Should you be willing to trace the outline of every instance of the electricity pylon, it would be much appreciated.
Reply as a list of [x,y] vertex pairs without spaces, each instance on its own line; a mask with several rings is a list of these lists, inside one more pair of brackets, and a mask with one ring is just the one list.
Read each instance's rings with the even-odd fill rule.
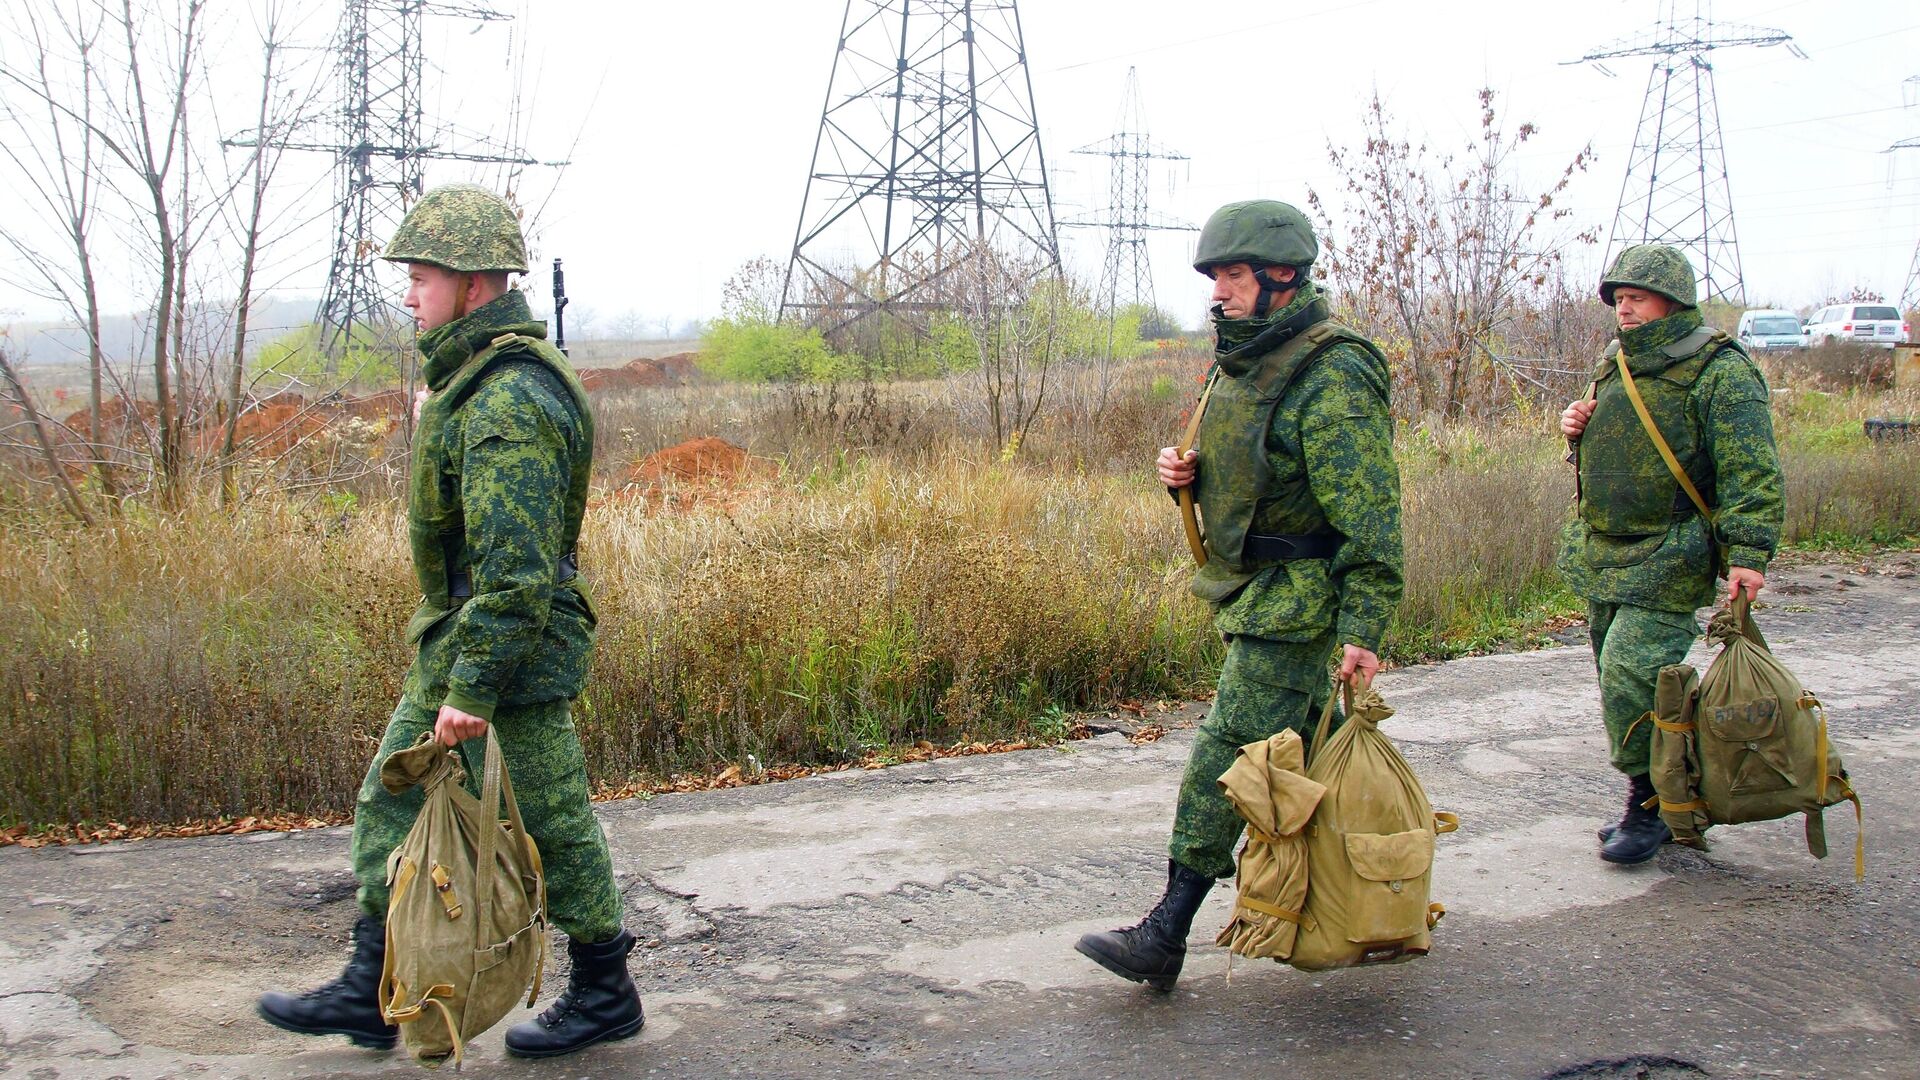
[[1194,231],[1197,227],[1152,211],[1147,204],[1151,161],[1188,161],[1186,156],[1155,143],[1147,133],[1135,68],[1128,68],[1118,132],[1103,140],[1077,149],[1072,153],[1105,157],[1109,160],[1109,198],[1107,206],[1089,215],[1061,223],[1068,227],[1096,227],[1108,229],[1108,241],[1099,288],[1099,300],[1107,317],[1106,357],[1113,357],[1115,327],[1120,313],[1130,307],[1143,307],[1150,315],[1158,311],[1147,248],[1148,233],[1155,231]]
[[1017,256],[1037,273],[1057,272],[1059,260],[1054,217],[1016,0],[847,0],[783,289],[780,314],[835,334],[879,314],[898,316],[909,327],[924,328],[928,314],[952,307],[951,275],[966,252],[982,247]]
[[1663,19],[1655,28],[1571,62],[1592,64],[1611,77],[1605,60],[1644,56],[1654,58],[1608,244],[1606,265],[1621,248],[1640,243],[1668,243],[1686,252],[1699,278],[1701,298],[1743,303],[1744,284],[1712,68],[1707,58],[1712,50],[1743,46],[1784,46],[1796,55],[1805,57],[1785,31],[1713,23],[1702,0],[1694,0],[1692,16],[1682,18],[1678,9],[1685,0],[1662,0]]

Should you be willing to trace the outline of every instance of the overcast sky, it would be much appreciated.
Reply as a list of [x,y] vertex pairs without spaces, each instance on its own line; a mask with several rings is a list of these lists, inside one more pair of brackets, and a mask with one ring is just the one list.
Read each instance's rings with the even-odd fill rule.
[[[1334,194],[1326,144],[1355,145],[1365,104],[1376,89],[1403,130],[1437,146],[1463,146],[1477,128],[1476,88],[1492,87],[1511,126],[1529,120],[1541,130],[1517,160],[1525,188],[1542,187],[1587,143],[1598,158],[1565,199],[1581,224],[1611,224],[1651,61],[1609,61],[1614,77],[1567,61],[1655,25],[1656,0],[1417,2],[1413,0],[1307,0],[1273,5],[1215,0],[1026,0],[1021,6],[1033,90],[1060,219],[1106,203],[1106,161],[1069,153],[1114,131],[1128,67],[1137,69],[1151,135],[1191,160],[1155,169],[1152,209],[1198,224],[1221,202],[1257,196],[1304,202],[1309,187]],[[514,25],[427,18],[428,110],[469,130],[506,131],[509,39],[525,62],[520,112],[532,122],[524,139],[536,157],[571,159],[565,170],[527,177],[522,194],[539,211],[536,258],[565,257],[575,310],[604,324],[624,312],[679,321],[717,314],[724,280],[747,258],[789,256],[845,0],[737,0],[733,4],[549,0],[517,6]],[[1720,0],[1711,11],[1717,21],[1779,28],[1793,35],[1808,60],[1774,47],[1712,53],[1749,299],[1795,307],[1856,285],[1897,296],[1920,236],[1920,149],[1888,153],[1891,144],[1920,134],[1920,11],[1908,0]],[[1192,234],[1166,233],[1152,243],[1159,303],[1192,326],[1201,318],[1208,285],[1188,268]],[[284,294],[318,295],[330,240],[318,227],[282,243],[270,278]],[[278,193],[290,220],[323,209],[332,192],[325,160],[316,155],[288,165]],[[250,77],[258,51],[250,18],[224,18],[209,63],[217,78]],[[1106,238],[1092,229],[1060,234],[1070,268],[1095,276]],[[337,14],[329,5],[301,12],[301,33],[323,42]],[[429,184],[474,177],[470,166],[434,164]],[[0,292],[0,305],[34,318],[46,306]],[[1584,274],[1598,273],[1598,249],[1574,253]]]

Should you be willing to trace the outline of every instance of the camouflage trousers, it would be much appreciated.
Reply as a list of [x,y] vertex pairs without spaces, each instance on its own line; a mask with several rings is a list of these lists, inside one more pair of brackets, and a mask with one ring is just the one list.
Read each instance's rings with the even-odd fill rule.
[[1197,730],[1179,793],[1169,850],[1172,859],[1194,871],[1218,879],[1235,874],[1234,850],[1245,823],[1218,789],[1217,779],[1232,766],[1238,748],[1292,728],[1309,742],[1331,689],[1328,663],[1332,647],[1332,633],[1311,643],[1294,643],[1237,635],[1230,640],[1210,713]]
[[1651,721],[1635,724],[1654,709],[1657,676],[1662,667],[1683,662],[1700,631],[1692,612],[1663,611],[1631,605],[1588,601],[1591,644],[1594,651],[1602,702],[1603,721],[1608,735],[1610,760],[1615,768],[1630,776],[1648,773]]
[[[574,940],[592,944],[608,940],[621,930],[622,903],[614,881],[606,836],[590,809],[583,751],[570,716],[570,702],[563,700],[498,709],[493,722],[524,821],[540,853],[545,872],[550,921]],[[350,850],[362,911],[383,920],[389,899],[386,861],[413,825],[425,798],[418,786],[396,796],[386,790],[378,776],[388,755],[413,745],[422,733],[432,730],[437,714],[403,699],[392,716],[358,795]],[[455,748],[467,773],[467,789],[478,797],[486,746],[483,738],[467,740]]]

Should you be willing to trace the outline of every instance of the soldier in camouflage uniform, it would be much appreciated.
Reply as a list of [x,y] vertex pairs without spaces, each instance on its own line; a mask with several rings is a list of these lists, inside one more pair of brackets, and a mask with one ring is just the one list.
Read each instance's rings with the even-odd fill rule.
[[[1600,285],[1600,298],[1615,309],[1621,333],[1594,370],[1594,396],[1571,403],[1562,415],[1562,433],[1573,443],[1579,505],[1563,534],[1558,564],[1573,590],[1586,599],[1612,765],[1629,777],[1628,809],[1619,824],[1600,830],[1602,860],[1626,865],[1650,860],[1671,833],[1650,802],[1649,747],[1656,678],[1661,667],[1682,662],[1698,632],[1695,610],[1714,603],[1716,574],[1727,579],[1726,596],[1758,594],[1779,539],[1784,513],[1781,478],[1764,377],[1738,342],[1705,325],[1695,302],[1695,276],[1684,254],[1669,246],[1640,245],[1624,249]],[[1713,516],[1708,520],[1673,475],[1642,424],[1619,370],[1621,357],[1654,423]]]
[[1207,560],[1192,581],[1191,592],[1213,606],[1215,627],[1228,645],[1212,710],[1197,732],[1176,805],[1165,895],[1144,921],[1133,928],[1085,935],[1075,948],[1114,973],[1164,991],[1173,987],[1183,964],[1190,922],[1215,880],[1235,873],[1234,848],[1244,825],[1215,783],[1241,747],[1291,728],[1310,741],[1313,721],[1330,694],[1329,665],[1338,650],[1340,677],[1370,679],[1378,667],[1377,650],[1403,589],[1399,477],[1393,453],[1387,364],[1375,345],[1330,319],[1326,300],[1306,275],[1319,250],[1308,220],[1291,205],[1260,200],[1225,205],[1205,224],[1194,267],[1215,281],[1216,363],[1194,451],[1163,448],[1155,465],[1170,490],[1191,486],[1205,524]]
[[551,1056],[640,1030],[642,1007],[625,963],[634,939],[621,926],[622,909],[603,832],[591,812],[582,748],[570,718],[570,702],[584,686],[596,617],[573,556],[585,509],[593,443],[593,420],[584,392],[566,358],[545,341],[545,323],[533,319],[523,293],[508,287],[508,274],[528,271],[517,215],[505,201],[483,188],[455,184],[427,192],[403,221],[383,257],[407,267],[428,392],[415,434],[408,522],[413,560],[424,596],[406,631],[419,650],[357,800],[351,854],[360,884],[354,955],[340,978],[304,995],[264,994],[258,1012],[278,1027],[307,1034],[347,1034],[357,1045],[391,1047],[396,1030],[383,1021],[376,995],[383,962],[388,856],[410,830],[425,797],[418,787],[392,795],[379,780],[384,759],[430,732],[459,751],[471,789],[482,772],[481,749],[464,741],[496,731],[517,792],[524,820],[543,857],[551,921],[569,936],[570,983],[550,1009],[507,1032],[507,1048],[522,1056]]

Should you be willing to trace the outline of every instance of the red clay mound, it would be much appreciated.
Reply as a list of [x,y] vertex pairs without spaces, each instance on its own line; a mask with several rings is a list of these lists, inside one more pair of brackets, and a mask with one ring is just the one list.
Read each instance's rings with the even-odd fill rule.
[[[144,426],[151,427],[157,425],[158,413],[157,406],[151,401],[141,400],[130,402],[124,396],[104,399],[101,405],[102,425],[109,439],[123,436],[129,431],[138,431]],[[94,436],[91,427],[90,409],[83,408],[70,414],[63,422],[80,440],[91,440]],[[130,412],[138,418],[129,417]]]
[[628,474],[627,483],[652,484],[684,482],[726,482],[740,477],[749,470],[750,455],[742,448],[716,437],[703,437],[660,450],[648,456],[634,466]]
[[742,448],[716,437],[702,437],[657,451],[631,466],[617,488],[619,496],[643,498],[650,506],[685,506],[727,498],[750,481],[772,473],[773,462],[753,457]]
[[[239,452],[257,457],[278,457],[286,454],[302,442],[326,429],[329,423],[328,416],[306,410],[303,405],[273,400],[243,414],[236,427],[236,441]],[[203,449],[210,452],[220,445],[224,437],[224,430],[216,426],[202,433]]]
[[377,420],[387,418],[397,418],[401,416],[409,399],[406,391],[399,389],[389,389],[362,397],[344,397],[338,406],[346,415],[367,420]]
[[697,354],[688,352],[656,359],[636,358],[621,366],[608,368],[581,368],[576,371],[584,387],[593,392],[619,391],[645,387],[678,386],[700,381],[701,375],[697,365]]

